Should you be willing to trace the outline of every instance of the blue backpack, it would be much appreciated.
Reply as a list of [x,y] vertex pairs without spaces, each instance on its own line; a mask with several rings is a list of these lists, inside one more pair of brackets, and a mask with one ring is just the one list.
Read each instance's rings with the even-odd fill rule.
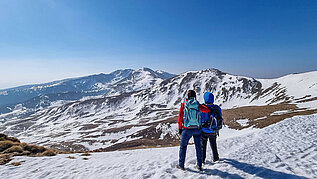
[[200,113],[199,104],[197,100],[193,99],[189,99],[189,100],[185,102],[184,109],[184,113],[183,122],[185,127],[191,129],[199,129],[200,127]]

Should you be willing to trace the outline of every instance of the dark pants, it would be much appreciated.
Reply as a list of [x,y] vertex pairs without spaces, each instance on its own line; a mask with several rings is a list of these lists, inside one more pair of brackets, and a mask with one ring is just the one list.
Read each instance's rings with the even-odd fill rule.
[[216,141],[217,135],[214,133],[209,134],[207,133],[202,133],[202,138],[203,154],[203,161],[204,163],[206,158],[206,154],[207,142],[209,138],[211,148],[212,150],[213,156],[213,160],[215,161],[219,160],[219,156],[218,154]]
[[202,155],[201,136],[201,130],[199,129],[184,129],[182,133],[180,148],[179,155],[179,166],[184,167],[184,166],[186,155],[187,146],[189,141],[192,136],[194,137],[194,141],[196,150],[197,164],[198,166],[202,166]]

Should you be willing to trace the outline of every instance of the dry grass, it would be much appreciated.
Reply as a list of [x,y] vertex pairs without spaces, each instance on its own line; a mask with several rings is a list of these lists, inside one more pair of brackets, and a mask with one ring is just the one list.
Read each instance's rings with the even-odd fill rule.
[[[130,136],[131,138],[142,137],[144,138],[114,144],[114,145],[106,148],[102,148],[90,151],[83,146],[68,142],[60,143],[65,148],[59,148],[57,149],[63,150],[72,148],[74,151],[65,152],[61,152],[58,150],[48,149],[44,147],[32,144],[22,143],[16,138],[9,137],[3,134],[0,134],[0,165],[10,162],[13,156],[19,155],[34,156],[53,156],[60,153],[69,154],[76,152],[81,154],[83,160],[88,160],[87,156],[92,155],[87,152],[102,152],[120,150],[125,150],[149,148],[166,147],[179,145],[179,138],[167,135],[163,140],[159,139],[162,132],[156,130],[156,126],[161,123],[166,124],[170,124],[177,123],[177,116],[175,116],[163,121],[156,122],[149,124],[150,127]],[[276,104],[278,105],[254,106],[250,106],[224,110],[223,114],[225,122],[230,128],[239,129],[247,128],[253,126],[253,127],[262,128],[294,116],[301,115],[307,115],[317,113],[317,110],[300,109],[294,104]],[[103,131],[104,133],[113,132],[118,132],[123,131],[132,127],[131,125],[120,128],[114,128]],[[238,120],[241,119],[249,119],[246,126],[241,126]],[[288,111],[284,113],[277,114],[271,114],[277,111]],[[72,156],[68,156],[69,159],[76,159]],[[49,146],[55,148],[57,146]]]
[[53,144],[49,146],[52,148],[54,148],[64,152],[65,153],[72,153],[77,152],[79,153],[84,151],[88,151],[89,149],[82,145],[78,144],[77,144],[74,142],[61,142],[57,144]]
[[27,156],[31,155],[31,152],[30,151],[26,151],[24,150],[22,154],[23,156]]
[[[277,105],[255,106],[249,106],[232,109],[224,110],[223,115],[224,121],[226,125],[227,125],[231,128],[241,130],[239,129],[247,128],[253,126],[257,128],[263,128],[281,121],[287,118],[290,118],[294,116],[301,115],[308,115],[312,114],[317,113],[317,110],[312,110],[302,109],[298,108],[295,104],[277,104]],[[236,121],[240,119],[249,119],[248,125],[244,126],[242,126]],[[282,114],[276,115],[271,115],[272,113],[278,111],[289,111],[287,112]]]
[[25,161],[21,161],[19,162],[14,162],[10,163],[10,165],[17,166],[21,165],[23,162],[25,162]]
[[[255,106],[239,107],[239,108],[223,110],[223,114],[226,126],[227,125],[231,128],[240,130],[241,129],[250,127],[263,128],[281,121],[287,118],[300,115],[308,115],[317,113],[317,110],[311,110],[303,108],[299,108],[294,104],[289,104],[283,103],[283,104],[260,106]],[[170,124],[177,123],[177,115],[167,120],[161,121],[157,123],[151,123],[152,126],[143,130],[131,135],[132,138],[137,137],[143,137],[140,139],[138,139],[115,144],[106,148],[101,148],[91,151],[94,152],[103,152],[119,150],[129,150],[134,149],[155,148],[160,147],[179,146],[179,138],[171,136],[165,136],[163,140],[160,140],[161,132],[156,129],[156,124]],[[239,122],[240,119],[249,119],[246,126],[242,126]],[[273,115],[271,114],[277,111],[287,111],[283,113]]]
[[65,158],[74,159],[76,158],[72,156],[71,156],[69,156]]
[[85,153],[81,154],[81,156],[91,156],[91,154],[89,153]]
[[19,153],[23,153],[23,148],[22,147],[18,145],[15,145],[3,151],[3,153],[12,153],[16,152]]
[[2,152],[11,147],[14,145],[18,145],[20,144],[12,141],[6,140],[4,141],[0,141],[0,152]]
[[24,150],[30,151],[32,154],[36,154],[41,153],[47,150],[46,149],[46,148],[42,146],[34,145],[36,144],[30,144],[32,145],[26,144],[28,145],[23,145]]
[[12,137],[8,137],[7,135],[0,133],[0,141],[4,141],[8,140],[13,142],[17,142],[20,143],[20,141],[16,138]]
[[9,162],[13,159],[11,154],[0,154],[0,165],[1,165],[5,164]]
[[22,156],[20,155],[27,156],[53,156],[62,152],[59,151],[55,149],[49,149],[42,146],[39,146],[34,144],[20,143],[20,142],[17,138],[11,137],[6,136],[8,135],[2,134],[0,132],[0,165],[6,164],[7,163],[11,161],[13,156]]
[[58,151],[54,149],[48,149],[42,153],[39,154],[39,156],[54,156],[59,153],[58,152]]

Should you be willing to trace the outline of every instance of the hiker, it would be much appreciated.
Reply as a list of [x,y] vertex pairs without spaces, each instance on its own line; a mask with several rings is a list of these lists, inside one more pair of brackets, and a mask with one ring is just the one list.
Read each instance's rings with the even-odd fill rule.
[[216,140],[218,134],[219,137],[219,131],[222,127],[222,125],[223,121],[221,108],[217,105],[213,104],[214,102],[214,96],[213,94],[209,92],[205,92],[204,95],[205,105],[208,107],[209,111],[208,113],[201,113],[201,117],[202,135],[203,155],[202,161],[204,165],[205,163],[206,155],[206,151],[208,139],[209,139],[210,144],[212,151],[213,157],[213,161],[215,162],[219,160],[219,153],[218,155]]
[[209,109],[205,106],[204,105],[200,105],[198,101],[196,99],[196,94],[194,90],[188,90],[188,92],[186,102],[181,104],[181,107],[179,113],[178,119],[179,131],[180,136],[181,134],[181,139],[179,155],[179,165],[176,167],[184,170],[184,162],[185,162],[187,146],[190,139],[193,135],[196,151],[197,163],[196,168],[201,171],[202,171],[202,155],[201,136],[200,115],[200,111],[203,112],[208,113]]

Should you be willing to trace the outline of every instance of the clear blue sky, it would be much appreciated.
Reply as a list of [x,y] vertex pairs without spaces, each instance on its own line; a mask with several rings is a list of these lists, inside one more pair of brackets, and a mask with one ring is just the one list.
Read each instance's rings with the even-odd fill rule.
[[107,73],[117,69],[149,67],[155,70],[159,69],[174,73],[179,73],[190,70],[200,70],[208,68],[216,68],[229,73],[261,78],[269,78],[276,77],[291,73],[317,70],[317,0],[311,0],[195,0],[190,1],[166,0],[37,0],[0,0],[0,89],[26,84],[43,82],[65,78],[85,75],[102,72]]

